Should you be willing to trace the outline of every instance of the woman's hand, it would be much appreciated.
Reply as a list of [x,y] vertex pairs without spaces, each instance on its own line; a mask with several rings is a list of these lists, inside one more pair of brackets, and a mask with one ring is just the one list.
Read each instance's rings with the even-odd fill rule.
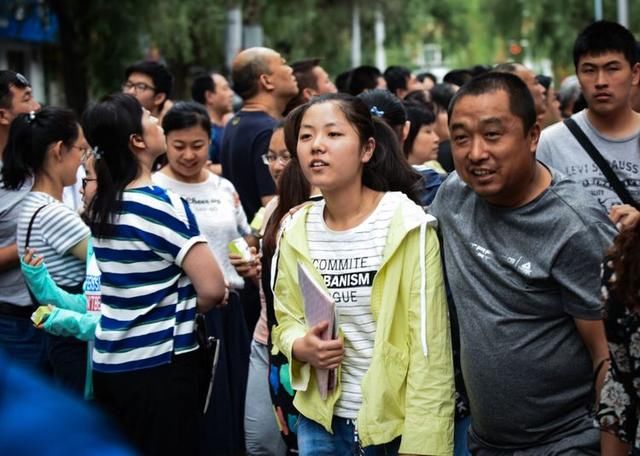
[[245,261],[240,254],[229,253],[229,258],[230,262],[240,276],[244,278],[252,280],[257,285],[260,279],[261,269],[261,254],[258,254],[255,247],[249,247],[252,257],[252,261]]
[[33,248],[28,247],[25,252],[25,254],[23,258],[23,262],[28,265],[31,266],[36,267],[42,264],[44,260],[44,257],[40,256],[39,258],[36,254],[36,250]]
[[344,358],[344,343],[342,337],[330,340],[322,340],[321,335],[328,329],[328,322],[324,321],[310,328],[304,337],[299,338],[294,341],[292,349],[292,353],[293,357],[302,362],[308,363],[315,368],[326,369],[333,369],[338,367]]

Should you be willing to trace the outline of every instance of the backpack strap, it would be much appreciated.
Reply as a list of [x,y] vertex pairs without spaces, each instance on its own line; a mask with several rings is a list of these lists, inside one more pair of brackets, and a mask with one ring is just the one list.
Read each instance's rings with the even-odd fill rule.
[[630,194],[627,189],[595,146],[589,139],[583,131],[571,117],[564,120],[565,127],[566,126],[590,157],[599,168],[607,179],[615,192],[624,204],[628,204],[640,210],[640,203],[636,202]]

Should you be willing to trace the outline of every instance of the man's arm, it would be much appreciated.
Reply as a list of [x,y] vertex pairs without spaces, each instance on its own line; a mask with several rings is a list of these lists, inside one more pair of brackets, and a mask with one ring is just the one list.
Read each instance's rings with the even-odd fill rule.
[[0,273],[13,268],[19,265],[19,258],[17,248],[17,244],[15,243],[8,246],[0,248]]
[[597,376],[595,379],[596,403],[598,403],[600,393],[604,380],[604,378],[609,366],[609,354],[604,325],[602,320],[587,320],[574,318],[577,329],[581,337],[591,356],[594,372]]

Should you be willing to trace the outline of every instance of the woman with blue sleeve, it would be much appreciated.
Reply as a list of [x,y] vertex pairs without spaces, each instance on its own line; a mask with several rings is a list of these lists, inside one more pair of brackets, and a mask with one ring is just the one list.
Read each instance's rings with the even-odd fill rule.
[[[46,107],[40,111],[18,116],[12,123],[7,146],[4,152],[2,173],[5,186],[10,189],[19,188],[26,179],[33,178],[35,184],[23,201],[18,222],[17,243],[19,252],[24,252],[27,247],[32,247],[47,258],[49,271],[56,285],[72,293],[81,293],[84,276],[86,253],[90,232],[77,213],[62,203],[63,188],[76,182],[76,172],[82,161],[87,155],[88,147],[82,130],[73,112],[64,108]],[[47,358],[53,369],[54,376],[58,384],[80,393],[84,390],[86,366],[86,344],[76,339],[47,334],[46,341]]]

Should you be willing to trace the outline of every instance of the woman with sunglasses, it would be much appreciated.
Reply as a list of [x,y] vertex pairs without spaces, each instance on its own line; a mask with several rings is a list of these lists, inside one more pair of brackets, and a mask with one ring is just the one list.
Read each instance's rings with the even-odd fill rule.
[[[17,240],[19,252],[25,252],[26,247],[31,247],[47,258],[49,272],[54,282],[60,287],[71,293],[81,293],[84,279],[86,253],[90,232],[77,213],[63,204],[62,197],[64,187],[75,183],[77,171],[88,148],[82,129],[72,111],[64,108],[47,107],[36,113],[24,114],[17,117],[12,124],[7,145],[4,152],[3,181],[6,188],[17,189],[27,180],[33,178],[33,188],[24,200],[18,224]],[[73,338],[47,335],[46,340],[47,355],[57,382],[81,394],[84,389],[86,365],[86,344]]]

